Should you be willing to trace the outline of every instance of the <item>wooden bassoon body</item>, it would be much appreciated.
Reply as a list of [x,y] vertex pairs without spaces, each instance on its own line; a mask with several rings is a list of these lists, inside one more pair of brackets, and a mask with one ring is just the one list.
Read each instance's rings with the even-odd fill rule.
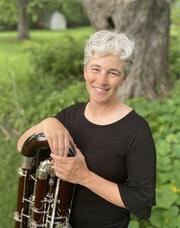
[[[22,148],[22,154],[23,158],[22,167],[18,170],[19,175],[19,179],[17,199],[17,206],[14,218],[15,218],[15,228],[40,228],[38,227],[47,228],[70,228],[69,220],[75,185],[61,180],[57,178],[54,172],[52,161],[50,157],[50,148],[47,140],[43,133],[35,134],[28,138],[25,142]],[[75,156],[75,152],[74,148],[70,148],[69,151],[68,156]]]

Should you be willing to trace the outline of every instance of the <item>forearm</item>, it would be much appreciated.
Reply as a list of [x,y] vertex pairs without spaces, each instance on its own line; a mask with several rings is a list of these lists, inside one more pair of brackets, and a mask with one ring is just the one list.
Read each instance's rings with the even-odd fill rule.
[[29,129],[19,138],[17,146],[18,151],[21,151],[23,145],[27,138],[36,133],[44,133],[48,141],[51,151],[56,154],[61,155],[67,155],[70,145],[71,141],[73,144],[73,141],[68,131],[63,125],[60,121],[53,117],[49,117],[45,119],[38,124]]
[[18,141],[17,146],[17,150],[20,152],[24,143],[25,142],[27,138],[36,133],[41,133],[42,131],[42,124],[40,123],[36,125],[24,132],[24,134],[22,134]]
[[107,180],[101,177],[90,171],[87,177],[83,183],[82,185],[83,185],[92,191],[106,200],[120,207],[125,208],[125,206],[122,200],[121,196],[119,192],[118,185],[115,183]]

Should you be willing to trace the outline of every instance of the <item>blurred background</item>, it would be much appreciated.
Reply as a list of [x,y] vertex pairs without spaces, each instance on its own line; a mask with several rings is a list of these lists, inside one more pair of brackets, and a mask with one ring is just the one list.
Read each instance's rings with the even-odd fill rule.
[[157,150],[157,205],[153,208],[152,215],[149,221],[138,221],[133,217],[129,228],[176,228],[180,227],[180,177],[179,173],[180,167],[180,82],[179,74],[180,70],[180,0],[150,0],[146,1],[138,0],[52,0],[0,0],[0,156],[0,228],[13,228],[13,215],[16,208],[18,177],[17,170],[21,165],[21,156],[16,149],[16,143],[19,136],[27,129],[46,117],[55,115],[61,109],[76,102],[87,101],[87,96],[82,75],[83,63],[83,50],[86,39],[96,30],[107,29],[125,33],[136,42],[135,60],[127,82],[119,93],[120,98],[124,100],[149,121],[152,130]]

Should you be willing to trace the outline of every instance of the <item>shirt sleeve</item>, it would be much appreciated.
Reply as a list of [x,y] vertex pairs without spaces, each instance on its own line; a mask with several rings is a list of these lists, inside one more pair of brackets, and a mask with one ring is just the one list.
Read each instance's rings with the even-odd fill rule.
[[150,129],[146,121],[144,121],[143,126],[137,128],[136,133],[132,139],[130,143],[127,157],[126,162],[128,176],[125,182],[121,184],[118,184],[119,189],[121,197],[126,208],[128,210],[137,217],[141,219],[148,219],[151,214],[151,209],[154,204],[155,206],[155,193],[156,171],[156,152],[154,143]]
[[67,128],[68,126],[69,107],[66,108],[57,113],[54,117],[59,121]]

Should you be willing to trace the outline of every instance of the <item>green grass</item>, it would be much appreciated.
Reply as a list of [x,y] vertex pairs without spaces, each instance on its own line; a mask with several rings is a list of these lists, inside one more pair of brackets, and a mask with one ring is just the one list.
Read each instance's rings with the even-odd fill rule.
[[[29,46],[37,44],[47,44],[51,42],[62,42],[64,38],[65,34],[73,37],[76,39],[81,39],[82,35],[87,37],[91,34],[92,30],[92,29],[88,27],[84,27],[86,28],[71,29],[59,31],[31,31],[31,39],[26,41],[18,41],[16,38],[16,32],[0,32],[0,82],[5,79],[7,81],[12,81],[12,77],[20,78],[22,77],[24,81],[24,76],[26,73],[30,68],[29,59],[28,60],[29,55],[27,50]],[[13,76],[14,72],[18,72],[18,74],[14,75]]]
[[16,171],[18,170],[17,164],[20,164],[20,157],[16,150],[15,142],[16,140],[9,141],[8,144],[5,140],[1,139],[0,140],[0,157],[1,155],[0,164],[1,169],[0,176],[0,227],[3,228],[9,228],[13,227],[13,217],[16,205],[17,193],[16,195],[17,189],[17,185],[18,175]]

